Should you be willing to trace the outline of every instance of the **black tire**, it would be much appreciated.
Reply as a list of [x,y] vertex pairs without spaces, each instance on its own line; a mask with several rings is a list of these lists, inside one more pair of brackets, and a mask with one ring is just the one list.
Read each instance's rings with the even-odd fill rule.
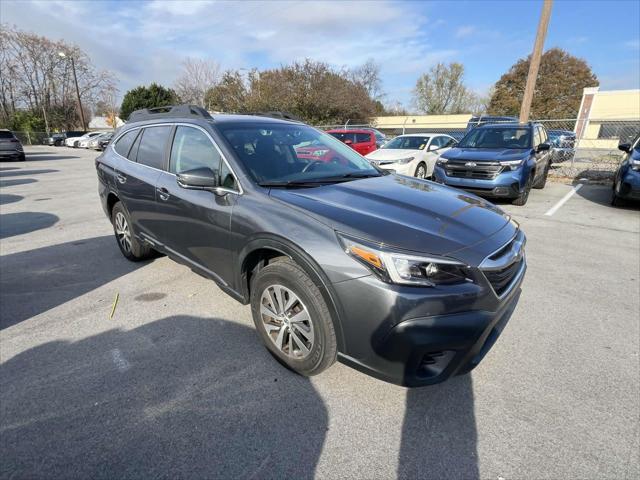
[[426,179],[427,177],[427,167],[425,163],[421,162],[417,165],[415,173],[414,171],[414,177],[422,179]]
[[547,180],[550,164],[548,163],[543,172],[540,179],[537,180],[533,186],[533,188],[538,189],[542,189],[545,187]]
[[527,203],[532,186],[533,182],[533,172],[528,178],[523,191],[519,196],[512,200],[512,204],[518,206],[523,206]]
[[[280,257],[257,272],[251,282],[251,303],[252,315],[257,332],[269,352],[282,364],[295,372],[304,376],[316,375],[327,369],[335,362],[337,354],[337,341],[330,312],[320,290],[302,268],[289,258]],[[269,321],[274,318],[261,314],[261,307],[266,306],[269,311],[271,306],[263,304],[263,295],[269,296],[269,288],[283,288],[297,298],[298,302],[292,303],[282,316],[288,319],[293,318],[302,310],[307,311],[313,339],[304,357],[300,348],[296,359],[296,347],[289,338],[293,330],[300,339],[300,329],[286,326],[295,324],[284,319],[278,324]],[[284,330],[282,337],[283,348],[288,348],[288,353],[276,346],[276,337],[280,339],[280,330]],[[273,327],[271,331],[272,337],[267,332],[267,324]],[[287,303],[293,296],[288,296],[283,303]]]
[[617,182],[615,180],[614,183],[612,190],[611,203],[612,206],[616,207],[620,207],[624,205],[624,200],[617,195],[617,190],[619,190],[619,186]]
[[19,155],[18,160],[19,161],[23,162],[26,161],[26,157],[24,153],[23,153]]
[[[120,201],[113,206],[111,218],[114,229],[114,234],[119,248],[122,253],[128,260],[136,262],[149,258],[153,252],[151,248],[138,240],[131,229],[131,219]],[[124,218],[128,232],[128,242],[125,240],[126,234],[120,233],[121,227],[119,218],[120,214]]]

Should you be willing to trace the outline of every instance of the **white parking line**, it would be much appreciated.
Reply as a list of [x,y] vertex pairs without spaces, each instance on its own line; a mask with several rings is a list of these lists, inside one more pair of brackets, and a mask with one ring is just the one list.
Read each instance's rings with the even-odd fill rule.
[[578,184],[570,191],[558,202],[543,215],[547,216],[551,216],[569,200],[584,184]]

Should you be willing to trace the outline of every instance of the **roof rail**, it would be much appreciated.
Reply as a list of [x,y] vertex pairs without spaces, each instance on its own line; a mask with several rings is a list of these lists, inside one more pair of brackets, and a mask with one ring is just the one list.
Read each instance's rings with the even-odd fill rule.
[[152,120],[162,118],[176,118],[195,117],[207,119],[212,119],[212,118],[208,111],[201,107],[194,105],[173,105],[151,108],[147,108],[134,111],[129,116],[128,122],[136,122],[146,120]]
[[264,112],[253,112],[247,113],[247,115],[262,116],[279,119],[289,120],[299,122],[303,122],[300,118],[288,112],[284,111],[268,111]]

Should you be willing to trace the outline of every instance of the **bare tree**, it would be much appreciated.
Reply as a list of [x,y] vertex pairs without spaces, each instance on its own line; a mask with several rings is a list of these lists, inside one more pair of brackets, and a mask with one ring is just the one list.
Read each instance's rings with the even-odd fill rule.
[[182,72],[175,83],[175,89],[182,102],[197,105],[203,107],[207,107],[205,100],[206,93],[218,83],[220,76],[220,67],[215,61],[199,59],[188,57],[182,63]]
[[380,65],[370,58],[360,66],[348,71],[348,77],[350,80],[363,86],[373,100],[382,100],[384,94],[382,91],[382,82],[380,76]]
[[454,62],[450,64],[438,63],[418,79],[414,92],[414,102],[419,111],[429,114],[444,114],[467,113],[475,101],[473,95],[463,83],[464,69],[462,64]]
[[[80,95],[84,106],[94,104],[103,89],[113,87],[115,83],[113,75],[109,72],[97,70],[92,64],[88,56],[79,48],[61,41],[55,42],[43,37],[30,33],[21,31],[14,27],[3,25],[0,31],[0,122],[4,124],[13,124],[17,114],[35,119],[39,118],[54,128],[71,128],[78,124],[79,115],[71,65],[69,59],[73,58],[78,80]],[[59,57],[58,52],[64,52],[65,58]]]

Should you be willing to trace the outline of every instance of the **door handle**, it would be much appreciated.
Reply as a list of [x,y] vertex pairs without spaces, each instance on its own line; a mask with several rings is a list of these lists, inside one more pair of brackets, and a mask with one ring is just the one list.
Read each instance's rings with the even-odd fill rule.
[[165,188],[163,187],[161,187],[156,189],[160,199],[164,201],[167,201],[170,197],[169,191]]
[[127,177],[117,172],[116,177],[119,183],[123,184],[126,183]]

